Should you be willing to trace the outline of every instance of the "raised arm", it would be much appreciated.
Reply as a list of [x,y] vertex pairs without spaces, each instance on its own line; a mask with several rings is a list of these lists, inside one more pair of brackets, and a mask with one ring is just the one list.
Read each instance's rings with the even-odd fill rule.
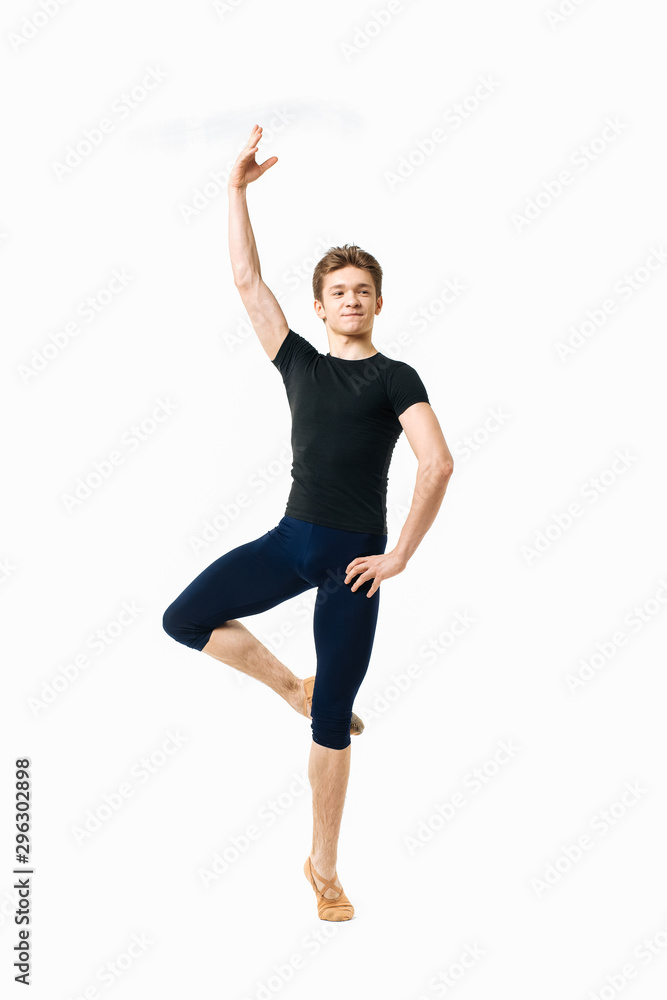
[[289,329],[286,318],[277,300],[262,278],[258,253],[248,211],[246,196],[247,186],[278,161],[276,155],[257,165],[255,158],[262,132],[261,126],[255,125],[246,145],[237,158],[228,180],[229,210],[229,246],[234,282],[262,346],[270,359],[275,357]]

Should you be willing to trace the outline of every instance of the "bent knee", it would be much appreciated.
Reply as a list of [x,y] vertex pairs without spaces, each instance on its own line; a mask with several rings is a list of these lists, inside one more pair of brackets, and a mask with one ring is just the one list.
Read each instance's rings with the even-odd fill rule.
[[317,744],[331,749],[346,749],[351,743],[350,729],[351,719],[351,711],[349,718],[324,718],[320,716],[313,716],[311,724],[312,738]]
[[165,610],[162,620],[163,629],[173,639],[189,647],[201,651],[210,638],[211,630],[204,629],[185,615],[176,600]]

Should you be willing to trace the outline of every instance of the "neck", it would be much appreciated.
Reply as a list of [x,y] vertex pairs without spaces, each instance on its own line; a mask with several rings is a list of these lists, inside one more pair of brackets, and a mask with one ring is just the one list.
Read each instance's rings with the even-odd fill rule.
[[337,335],[328,330],[329,351],[332,357],[336,357],[345,360],[363,360],[378,353],[371,341],[371,333],[361,336]]

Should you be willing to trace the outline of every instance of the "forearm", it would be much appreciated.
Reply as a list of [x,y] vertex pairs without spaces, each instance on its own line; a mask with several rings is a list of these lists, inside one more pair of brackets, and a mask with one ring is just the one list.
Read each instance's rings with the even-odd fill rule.
[[246,195],[247,187],[234,187],[228,186],[229,202],[229,220],[228,224],[230,257],[235,285],[250,283],[253,279],[261,277],[260,263],[255,240],[249,216]]
[[393,551],[406,565],[435,519],[443,500],[449,480],[452,474],[452,469],[442,470],[420,465],[418,469],[412,504],[396,545]]

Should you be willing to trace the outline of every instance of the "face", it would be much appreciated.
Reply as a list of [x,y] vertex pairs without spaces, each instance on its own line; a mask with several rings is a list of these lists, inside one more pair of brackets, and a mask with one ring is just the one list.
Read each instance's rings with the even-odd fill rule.
[[329,273],[324,280],[322,294],[323,302],[315,301],[315,308],[319,317],[326,320],[328,326],[341,333],[364,333],[372,327],[374,316],[380,313],[382,297],[376,299],[376,292],[372,277],[367,270],[349,266]]

